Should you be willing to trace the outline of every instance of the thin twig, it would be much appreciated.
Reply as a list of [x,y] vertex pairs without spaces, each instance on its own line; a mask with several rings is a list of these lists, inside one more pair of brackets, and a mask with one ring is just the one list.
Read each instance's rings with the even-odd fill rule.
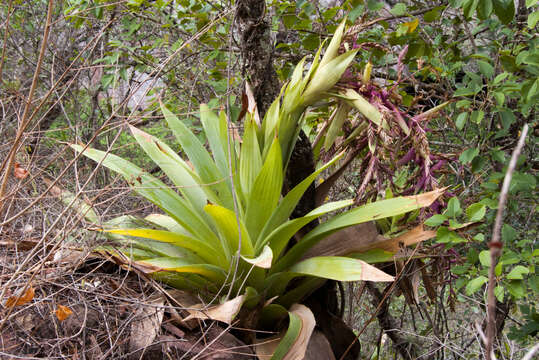
[[496,328],[495,324],[496,298],[494,293],[495,283],[495,267],[503,245],[500,236],[503,219],[504,208],[506,203],[512,176],[516,166],[517,161],[525,142],[526,135],[528,131],[528,124],[524,124],[518,143],[513,152],[508,166],[500,194],[497,211],[493,231],[492,238],[489,244],[491,259],[489,271],[489,278],[487,294],[487,337],[485,346],[486,350],[486,359],[491,360],[493,357],[492,351]]
[[[34,93],[37,86],[39,75],[47,46],[48,38],[50,31],[54,0],[49,0],[46,21],[44,28],[43,38],[40,51],[31,86],[22,115],[20,124],[13,145],[14,149],[18,148],[23,133],[30,119],[28,117]],[[0,188],[0,199],[2,198],[4,193],[15,158],[16,151],[11,151],[7,162],[7,166],[4,170],[4,174]],[[0,202],[0,213],[3,206]]]
[[9,31],[9,27],[10,17],[12,10],[13,0],[10,0],[10,1],[7,13],[7,18],[5,24],[5,30],[4,34],[3,45],[2,54],[0,60],[0,85],[2,84],[2,80],[3,66],[5,60],[5,56],[7,45],[7,39]]

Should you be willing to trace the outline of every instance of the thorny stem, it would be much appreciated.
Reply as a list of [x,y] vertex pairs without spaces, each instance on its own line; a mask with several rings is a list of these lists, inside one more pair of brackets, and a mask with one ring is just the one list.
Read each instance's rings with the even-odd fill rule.
[[523,128],[518,142],[512,154],[506,173],[500,194],[496,216],[493,231],[492,238],[489,244],[491,259],[489,271],[489,277],[487,293],[487,335],[485,347],[486,355],[486,360],[492,360],[492,351],[496,328],[495,324],[496,298],[494,293],[495,285],[495,269],[497,260],[500,255],[503,244],[500,237],[504,209],[507,198],[512,175],[515,169],[517,161],[525,142],[526,135],[528,131],[528,124],[525,124]]

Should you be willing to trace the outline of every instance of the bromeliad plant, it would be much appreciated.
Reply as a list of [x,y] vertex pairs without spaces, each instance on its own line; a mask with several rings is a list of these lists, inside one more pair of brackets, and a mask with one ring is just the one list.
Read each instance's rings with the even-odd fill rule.
[[[302,217],[290,220],[290,215],[304,193],[320,173],[340,160],[342,152],[322,166],[283,196],[282,191],[287,164],[302,125],[306,109],[319,101],[334,97],[330,92],[357,53],[353,50],[337,56],[344,27],[342,23],[321,59],[319,50],[309,70],[304,72],[304,59],[298,65],[290,81],[283,89],[280,98],[276,99],[260,123],[255,106],[250,106],[244,121],[244,132],[240,142],[228,133],[228,121],[224,112],[216,115],[205,105],[200,106],[200,117],[210,151],[198,139],[187,126],[161,103],[162,112],[189,162],[162,141],[134,127],[129,127],[135,139],[150,158],[161,168],[174,186],[169,186],[129,161],[108,153],[78,145],[72,145],[73,149],[120,174],[127,180],[132,189],[161,208],[166,214],[152,215],[141,221],[145,226],[120,226],[121,221],[112,221],[104,226],[104,233],[125,245],[120,251],[129,258],[129,264],[176,287],[190,291],[207,300],[214,299],[219,295],[238,295],[234,300],[236,314],[241,306],[262,308],[260,321],[282,316],[294,303],[298,303],[325,279],[344,281],[392,281],[393,277],[357,258],[342,256],[319,256],[304,258],[305,253],[324,238],[337,231],[364,222],[402,214],[431,204],[441,194],[437,191],[416,196],[394,198],[351,208],[353,199],[325,203]],[[294,343],[305,316],[297,315],[308,310],[296,306],[290,314],[290,327],[281,344]],[[341,214],[331,217],[306,234],[298,243],[292,242],[294,235],[307,224],[323,215],[347,208]],[[300,277],[294,290],[288,291],[290,280]],[[274,354],[287,354],[286,345]],[[373,107],[364,106],[371,113]]]

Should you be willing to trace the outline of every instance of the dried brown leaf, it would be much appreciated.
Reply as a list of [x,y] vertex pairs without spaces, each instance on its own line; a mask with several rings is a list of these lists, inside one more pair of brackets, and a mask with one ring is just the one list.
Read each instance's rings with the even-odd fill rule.
[[22,168],[19,163],[16,162],[14,165],[14,169],[13,172],[15,177],[19,179],[23,179],[27,177],[29,173],[26,169]]
[[58,306],[55,312],[56,316],[57,317],[59,321],[63,321],[73,314],[72,310],[68,307],[63,305],[58,305]]
[[[9,297],[5,303],[4,304],[5,307],[8,307],[21,306],[33,300],[35,293],[35,289],[31,286],[26,288],[22,288],[18,291],[13,296]],[[20,294],[24,291],[22,295]]]

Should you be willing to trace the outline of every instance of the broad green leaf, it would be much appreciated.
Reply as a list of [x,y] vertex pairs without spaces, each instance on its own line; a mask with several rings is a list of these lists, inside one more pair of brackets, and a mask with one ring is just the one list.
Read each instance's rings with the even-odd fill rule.
[[246,231],[244,223],[239,218],[239,229],[238,226],[238,216],[233,211],[218,205],[207,204],[204,209],[212,218],[217,226],[222,237],[227,241],[223,246],[227,251],[226,256],[229,257],[237,251],[240,240],[240,228],[241,230],[241,255],[254,256],[254,250],[249,233]]
[[338,134],[341,130],[344,123],[346,121],[349,110],[349,106],[344,103],[340,103],[336,110],[332,120],[330,124],[325,138],[324,147],[327,150],[329,150],[333,144]]
[[150,273],[164,270],[181,273],[187,273],[200,275],[208,279],[221,284],[225,282],[226,276],[224,270],[216,266],[208,264],[194,264],[181,258],[167,257],[163,257],[157,258],[135,262],[138,264],[151,267]]
[[349,206],[353,205],[353,200],[343,200],[324,204],[308,213],[303,217],[290,220],[275,229],[267,238],[262,241],[261,245],[269,244],[276,259],[280,256],[281,252],[285,249],[290,239],[303,227],[315,219],[327,213]]
[[488,278],[484,276],[480,276],[472,280],[470,280],[466,286],[466,293],[467,295],[471,295],[478,291],[484,284],[488,282]]
[[[190,234],[178,223],[171,217],[166,215],[160,214],[154,213],[156,214],[151,214],[145,217],[145,221],[146,220],[168,230],[172,232],[178,233],[189,236]],[[114,226],[117,228],[120,226]]]
[[321,257],[315,257],[304,260],[291,267],[288,272],[295,274],[312,276],[340,281],[394,281],[393,276],[389,275],[375,267],[361,260],[346,257],[330,256],[323,256]]
[[468,112],[461,112],[457,117],[455,124],[458,130],[462,130],[463,129],[466,122],[468,116]]
[[346,256],[361,260],[369,264],[385,262],[391,261],[395,253],[381,249],[372,249],[366,252],[358,253],[351,253]]
[[[196,175],[191,171],[186,163],[168,146],[156,138],[134,127],[130,126],[130,130],[137,141],[142,148],[148,155],[165,173],[168,177],[176,186],[178,190],[191,204],[194,209],[201,213],[208,199],[200,183],[200,179],[196,180]],[[211,201],[218,201],[213,195]]]
[[306,251],[315,245],[323,238],[341,229],[369,221],[376,220],[401,214],[431,205],[446,189],[441,189],[415,196],[399,197],[379,201],[361,206],[338,215],[319,225],[305,236],[302,241],[297,244],[280,260],[275,265],[272,269],[272,273],[282,271],[293,265],[297,261],[301,258]]
[[260,235],[259,240],[257,240],[257,246],[260,246],[260,241],[266,237],[271,232],[286,221],[289,217],[305,192],[316,178],[319,174],[334,164],[343,157],[344,152],[341,152],[331,160],[311,174],[287,193],[273,213]]
[[173,244],[191,251],[211,264],[222,266],[226,266],[228,263],[220,253],[220,249],[211,245],[192,237],[186,236],[182,234],[174,233],[169,231],[148,229],[109,229],[103,231],[107,233],[130,236],[147,239]]
[[531,29],[535,28],[536,25],[539,20],[539,11],[534,11],[536,12],[532,12],[528,17],[527,22],[528,27]]
[[[108,154],[102,151],[89,148],[82,153],[86,156],[97,162],[101,162],[106,167],[122,175],[130,185],[132,189],[165,211],[176,221],[192,234],[196,234],[201,238],[213,244],[218,243],[218,239],[205,221],[174,191],[162,182],[130,162],[112,154]],[[71,147],[77,151],[82,152],[83,146],[72,144]]]
[[240,166],[240,179],[242,191],[246,198],[250,196],[251,189],[262,167],[262,159],[256,133],[256,124],[254,123],[254,119],[247,119],[245,122],[245,127],[242,145],[241,147]]
[[513,20],[515,13],[515,8],[513,0],[492,0],[494,9],[494,12],[503,24],[508,24]]
[[[494,75],[494,67],[489,63],[485,61],[481,60],[477,60],[477,63],[479,67],[480,72],[487,78],[492,78]],[[486,0],[489,1],[491,0]]]
[[317,101],[339,81],[345,71],[353,60],[358,50],[351,50],[337,57],[325,64],[320,64],[313,76],[313,77],[307,86],[303,95],[305,106],[310,105]]
[[507,282],[507,289],[511,295],[517,299],[523,298],[526,294],[526,288],[523,280],[512,280]]
[[476,124],[480,124],[484,117],[484,111],[480,110],[476,110],[471,112],[470,121],[471,121]]
[[477,148],[470,148],[461,153],[461,154],[459,157],[459,161],[464,164],[470,163],[479,153],[479,149]]
[[207,151],[197,138],[186,125],[182,122],[161,103],[161,109],[166,120],[173,133],[196,170],[202,181],[208,185],[205,186],[211,186],[216,193],[218,193],[223,205],[229,208],[233,208],[233,204],[232,195],[226,183],[226,178],[229,174],[222,174],[213,160]]
[[495,287],[494,292],[494,293],[496,297],[499,302],[503,302],[504,294],[504,288],[501,286],[499,285]]
[[466,210],[466,214],[470,222],[474,222],[481,221],[485,215],[486,213],[486,206],[482,204],[478,203],[474,203],[469,206]]
[[368,119],[374,123],[379,126],[381,125],[382,115],[377,109],[358,93],[352,89],[347,89],[344,94],[345,98],[350,104],[350,105],[354,107],[358,110]]
[[444,214],[450,217],[454,218],[458,216],[462,213],[462,209],[461,208],[460,203],[457,197],[452,197],[448,202],[446,210],[445,210]]
[[502,241],[510,244],[511,243],[517,238],[517,231],[511,226],[507,224],[504,224],[502,228]]
[[[200,104],[200,119],[202,124],[211,149],[211,153],[221,174],[226,175],[230,175],[229,163],[228,136],[226,116],[218,116],[212,112],[210,108],[205,104]],[[233,152],[234,146],[231,143],[230,147]],[[235,159],[232,159],[232,164],[235,164]],[[230,139],[232,143],[233,139]]]
[[248,200],[245,218],[245,225],[252,239],[257,239],[264,226],[275,209],[279,201],[283,184],[282,161],[281,149],[279,144],[279,140],[275,138],[264,164],[254,183],[251,194]]
[[493,7],[492,0],[479,0],[479,3],[477,9],[477,13],[479,18],[483,20],[489,18],[492,13],[493,9]]
[[484,268],[489,268],[491,263],[491,255],[489,250],[484,250],[479,253],[479,260],[481,264]]
[[440,225],[449,218],[442,214],[435,214],[424,222],[424,224],[428,226],[435,227]]
[[319,64],[319,67],[322,67],[328,64],[338,56],[338,52],[341,45],[343,35],[346,21],[346,17],[340,24],[337,28]]
[[526,276],[529,272],[529,269],[521,265],[518,265],[512,269],[507,275],[507,279],[514,280],[521,280],[523,279],[523,275],[526,274]]

